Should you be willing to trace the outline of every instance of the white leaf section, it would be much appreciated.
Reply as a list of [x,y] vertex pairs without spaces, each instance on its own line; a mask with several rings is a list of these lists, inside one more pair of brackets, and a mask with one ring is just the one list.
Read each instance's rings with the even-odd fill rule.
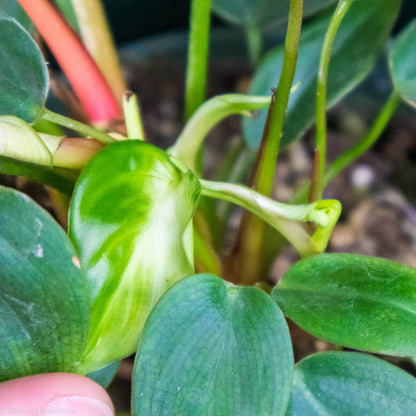
[[39,136],[26,122],[16,117],[7,115],[5,116],[0,116],[0,155],[19,160],[41,165],[52,166],[52,155],[48,148]]

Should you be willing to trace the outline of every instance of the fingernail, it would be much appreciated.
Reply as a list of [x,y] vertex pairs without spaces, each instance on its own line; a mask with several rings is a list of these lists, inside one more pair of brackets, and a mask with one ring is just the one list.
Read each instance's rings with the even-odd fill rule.
[[69,396],[67,397],[61,397],[57,398],[48,404],[47,409],[52,414],[62,414],[74,416],[114,416],[114,409],[106,403],[95,398],[82,396]]

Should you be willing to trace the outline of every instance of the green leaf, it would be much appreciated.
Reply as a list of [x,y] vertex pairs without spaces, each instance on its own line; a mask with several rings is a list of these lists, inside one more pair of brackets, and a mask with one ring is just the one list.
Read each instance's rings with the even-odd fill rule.
[[0,0],[0,13],[2,12],[14,18],[30,33],[33,28],[33,23],[20,5],[17,0]]
[[416,107],[416,19],[414,19],[399,35],[393,42],[389,51],[390,72],[393,80],[394,88],[403,99],[409,104],[414,107]]
[[0,381],[45,372],[76,372],[85,347],[90,315],[90,300],[87,280],[79,268],[75,252],[67,236],[51,216],[25,195],[9,188],[0,187],[0,317]]
[[[244,0],[240,1],[234,0],[212,0],[212,7],[214,11],[224,18],[234,23],[249,27],[256,26],[264,27],[272,24],[281,23],[287,20],[289,12],[290,0]],[[305,17],[316,13],[321,10],[336,2],[336,0],[304,0],[304,15]]]
[[290,268],[281,281],[274,289],[272,295],[285,314],[302,328],[318,337],[328,340],[334,343],[356,349],[394,355],[416,355],[416,344],[415,340],[416,326],[416,269],[384,259],[348,254],[324,254],[300,261]]
[[83,366],[89,372],[130,354],[136,350],[139,334],[151,310],[161,295],[176,282],[194,273],[193,260],[191,219],[199,197],[200,183],[188,169],[182,170],[172,163],[164,151],[142,141],[130,140],[108,146],[94,157],[79,178],[74,194],[69,216],[70,235],[80,256],[82,266],[86,270],[92,293],[93,301],[92,321],[88,344]]
[[36,164],[42,165],[51,166],[53,161],[52,155],[47,146],[37,133],[25,122],[14,116],[0,116],[0,155]]
[[281,312],[266,293],[254,287],[237,287],[213,275],[205,274],[191,277],[179,283],[162,298],[150,316],[143,332],[141,343],[136,356],[133,378],[133,411],[138,416],[188,415],[221,416],[241,415],[272,416],[284,415],[290,396],[292,385],[293,358],[288,328]]
[[0,173],[5,174],[25,177],[34,180],[38,182],[52,187],[67,195],[71,195],[76,180],[78,176],[79,172],[67,169],[59,168],[53,168],[20,161],[11,158],[0,156]]
[[78,23],[76,15],[72,4],[72,0],[54,0],[54,1],[60,9],[62,13],[65,17],[68,22],[72,27],[74,30],[78,31]]
[[[333,46],[329,71],[327,97],[327,108],[331,107],[369,74],[382,50],[397,16],[401,4],[400,0],[362,0],[354,1],[341,24]],[[326,16],[305,27],[301,38],[297,68],[287,110],[282,140],[282,144],[286,145],[296,139],[309,127],[315,122],[316,104],[316,89],[320,54],[324,38],[331,16]],[[250,94],[257,95],[270,94],[270,89],[278,84],[279,74],[282,68],[284,48],[279,47],[268,54],[260,65],[251,85]],[[253,148],[259,148],[267,112],[260,110],[260,117],[254,120],[248,119],[243,120],[244,134],[249,145]]]
[[409,416],[416,407],[416,381],[412,376],[388,363],[374,357],[356,353],[334,352],[327,352],[312,355],[295,365],[294,386],[291,402],[291,411],[288,411],[287,416],[330,416],[334,415],[341,416]]
[[120,361],[116,361],[100,369],[86,375],[86,376],[94,381],[100,385],[105,389],[109,386],[116,374],[120,366]]
[[48,71],[39,48],[26,30],[18,23],[13,19],[6,15],[0,13],[0,114],[13,115],[29,123],[34,122],[43,108],[45,102],[48,89]]

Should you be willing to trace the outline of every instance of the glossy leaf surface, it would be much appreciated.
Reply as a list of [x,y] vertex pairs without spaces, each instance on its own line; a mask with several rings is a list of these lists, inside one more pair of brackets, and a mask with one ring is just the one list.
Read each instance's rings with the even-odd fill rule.
[[79,173],[72,170],[60,168],[52,168],[33,164],[1,156],[0,157],[0,173],[5,174],[25,177],[27,178],[52,187],[67,195],[71,195],[76,180]]
[[160,300],[146,324],[136,358],[133,379],[133,409],[136,416],[160,416],[176,415],[189,416],[200,415],[209,416],[223,416],[254,415],[259,416],[284,415],[292,387],[293,357],[288,329],[282,313],[266,293],[257,288],[234,286],[213,275],[204,274],[191,277],[179,283]]
[[390,69],[395,89],[404,100],[413,107],[416,107],[416,19],[400,33],[391,46],[389,53]]
[[[234,23],[249,27],[254,26],[261,27],[286,21],[288,17],[290,5],[290,0],[212,0],[212,7],[214,11],[224,18]],[[304,0],[304,16],[308,16],[313,14],[336,2],[336,0]]]
[[[328,78],[327,103],[328,108],[332,106],[369,74],[382,50],[388,36],[395,21],[401,4],[401,0],[361,0],[353,2],[340,26],[333,46]],[[316,91],[319,61],[323,41],[331,16],[327,15],[304,28],[302,33],[296,72],[286,114],[282,143],[287,144],[299,137],[303,132],[315,122],[316,104]],[[260,65],[251,85],[250,94],[257,95],[265,95],[270,94],[271,88],[277,86],[283,61],[284,48],[279,47],[268,54]],[[259,147],[267,112],[262,110],[259,117],[255,120],[247,119],[243,120],[244,133],[249,145],[253,148]]]
[[131,140],[110,145],[94,157],[81,175],[76,187],[70,211],[70,235],[80,256],[81,264],[85,268],[92,292],[93,302],[92,322],[84,366],[88,373],[111,362],[133,353],[137,347],[138,336],[150,311],[161,295],[176,282],[194,273],[193,263],[191,221],[199,196],[199,182],[189,170],[182,170],[172,163],[164,151],[141,141]]
[[85,347],[90,315],[90,301],[88,284],[84,275],[78,267],[74,249],[61,227],[42,209],[24,194],[9,188],[0,187],[0,317],[0,381],[38,373],[63,371],[64,372],[76,371]]
[[29,123],[35,121],[43,107],[46,98],[48,87],[48,74],[46,66],[41,53],[38,47],[27,31],[15,20],[6,15],[0,13],[0,115],[13,115]]
[[295,365],[294,388],[292,395],[290,410],[289,409],[286,416],[345,416],[392,416],[409,416],[416,407],[416,381],[414,377],[386,362],[371,356],[357,353],[333,352],[313,354]]
[[306,259],[297,263],[286,273],[281,281],[274,289],[272,295],[287,316],[308,332],[337,344],[357,349],[394,355],[416,355],[416,344],[414,335],[416,331],[416,269],[383,259],[349,254],[325,254]]

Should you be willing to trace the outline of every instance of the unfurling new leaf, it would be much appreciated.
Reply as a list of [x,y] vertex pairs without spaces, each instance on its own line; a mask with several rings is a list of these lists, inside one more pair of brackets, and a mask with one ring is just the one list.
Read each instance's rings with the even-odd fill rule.
[[78,181],[70,210],[69,232],[85,269],[91,287],[93,302],[92,321],[87,349],[83,364],[84,369],[88,372],[135,352],[140,332],[149,313],[162,294],[176,282],[194,273],[191,220],[199,197],[199,182],[189,170],[175,165],[162,150],[138,140],[131,140],[110,145],[97,155],[86,168]]

